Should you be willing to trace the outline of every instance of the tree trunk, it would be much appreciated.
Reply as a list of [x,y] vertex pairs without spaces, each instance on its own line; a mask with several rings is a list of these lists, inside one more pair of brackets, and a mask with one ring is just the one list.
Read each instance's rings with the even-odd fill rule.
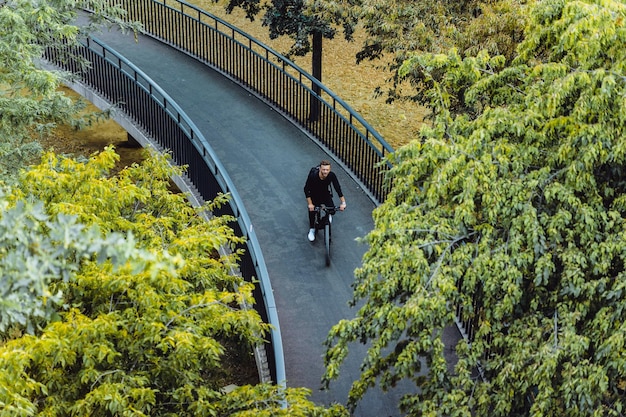
[[[320,31],[313,32],[312,51],[312,76],[321,83],[322,81],[322,43],[323,37]],[[320,101],[318,98],[321,92],[321,87],[317,84],[313,82],[312,89],[314,93],[311,97],[310,102],[310,113],[309,117],[311,121],[315,121],[319,120],[320,114]]]

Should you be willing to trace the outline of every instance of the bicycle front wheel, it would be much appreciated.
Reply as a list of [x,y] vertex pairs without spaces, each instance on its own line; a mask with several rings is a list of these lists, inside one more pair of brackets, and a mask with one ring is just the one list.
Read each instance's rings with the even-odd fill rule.
[[325,257],[326,261],[326,266],[330,266],[330,225],[326,223],[324,230],[324,236],[326,255]]

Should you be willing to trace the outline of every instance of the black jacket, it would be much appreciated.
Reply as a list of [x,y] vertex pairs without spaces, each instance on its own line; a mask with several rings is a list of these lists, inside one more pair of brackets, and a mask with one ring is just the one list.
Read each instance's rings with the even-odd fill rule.
[[339,182],[335,173],[331,171],[324,180],[320,179],[319,174],[319,169],[312,169],[307,178],[304,188],[305,197],[310,197],[313,203],[314,204],[325,203],[332,199],[332,194],[331,183],[339,197],[344,197]]

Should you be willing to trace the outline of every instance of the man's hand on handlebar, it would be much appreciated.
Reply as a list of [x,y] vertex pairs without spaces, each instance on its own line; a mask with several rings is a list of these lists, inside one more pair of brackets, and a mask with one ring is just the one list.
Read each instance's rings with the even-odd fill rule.
[[316,206],[313,204],[308,204],[308,207],[309,211],[318,211],[323,208],[334,211],[334,210],[339,209],[340,211],[344,211],[347,206],[345,201],[342,201],[339,206],[334,206],[336,207],[329,206],[327,207],[323,205],[321,206]]

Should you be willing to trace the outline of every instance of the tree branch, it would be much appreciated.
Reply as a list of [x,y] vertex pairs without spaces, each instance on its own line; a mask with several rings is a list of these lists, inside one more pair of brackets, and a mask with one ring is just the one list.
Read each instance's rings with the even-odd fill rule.
[[172,323],[178,318],[184,315],[190,311],[194,309],[208,307],[214,305],[221,305],[233,311],[237,310],[236,309],[218,300],[213,302],[207,303],[197,304],[189,307],[182,311],[178,314],[173,317],[166,323],[165,328],[169,328]]

